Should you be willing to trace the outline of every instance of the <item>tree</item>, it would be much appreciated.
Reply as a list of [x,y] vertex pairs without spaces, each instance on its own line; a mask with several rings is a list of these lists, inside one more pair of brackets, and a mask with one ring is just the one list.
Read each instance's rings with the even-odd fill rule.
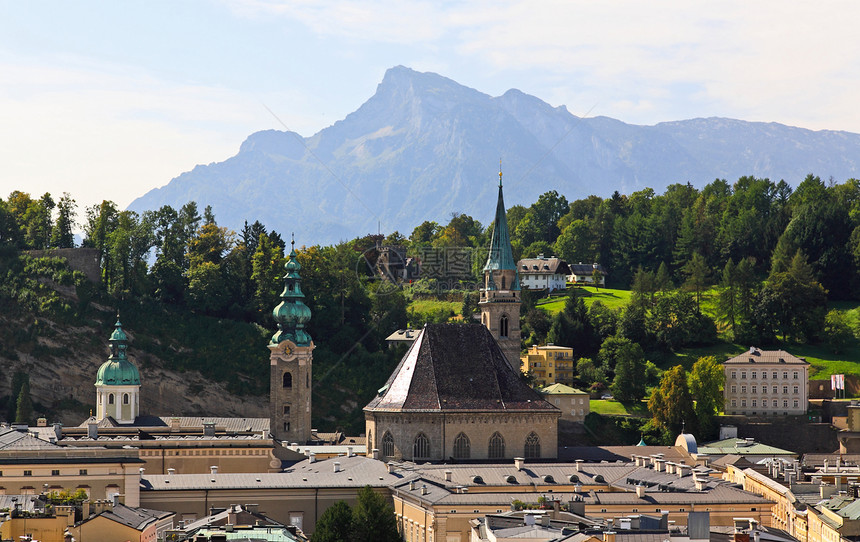
[[813,277],[811,268],[807,263],[803,252],[798,249],[787,270],[773,273],[757,297],[757,301],[753,316],[754,322],[764,341],[775,339],[777,335],[781,335],[783,341],[814,339],[824,327],[827,295],[825,290]]
[[265,313],[272,310],[278,302],[278,298],[284,287],[283,282],[280,278],[283,273],[285,259],[283,253],[279,248],[272,245],[267,235],[263,232],[258,239],[255,253],[252,258],[252,266],[251,279],[256,310]]
[[695,292],[695,297],[697,309],[700,309],[701,295],[703,291],[707,288],[710,271],[704,258],[698,252],[694,252],[690,260],[686,263],[682,269],[683,273],[688,277],[685,283],[685,287],[690,291]]
[[720,320],[731,328],[733,336],[737,336],[736,331],[738,290],[736,283],[736,269],[734,264],[730,257],[722,272],[720,287],[717,302],[717,308],[720,315]]
[[823,337],[834,353],[841,353],[853,336],[847,316],[839,310],[833,309],[826,314],[824,322]]
[[311,537],[311,542],[346,542],[351,541],[353,516],[353,511],[345,501],[342,500],[337,502],[332,506],[325,510],[315,525],[314,532]]
[[72,231],[75,224],[76,203],[69,193],[65,192],[57,205],[58,215],[53,227],[50,245],[57,248],[74,248],[74,237]]
[[669,272],[668,267],[665,261],[663,261],[658,268],[655,278],[655,285],[658,291],[664,292],[674,288]]
[[461,314],[463,318],[466,323],[472,323],[472,315],[476,313],[478,309],[478,303],[476,297],[469,292],[464,295],[461,310]]
[[6,420],[10,422],[16,420],[17,404],[17,400],[25,383],[29,386],[29,373],[19,370],[14,373],[12,377],[10,398],[7,407]]
[[359,490],[357,503],[353,511],[353,535],[351,539],[354,542],[400,542],[401,538],[397,526],[393,506],[386,501],[385,497],[377,493],[369,485]]
[[30,393],[29,377],[23,384],[17,398],[15,421],[17,423],[31,424],[33,417],[33,406]]
[[606,376],[602,368],[595,364],[593,360],[589,358],[582,358],[577,361],[576,367],[579,378],[587,384],[592,384],[596,382],[605,383],[606,379]]
[[619,345],[615,353],[615,376],[610,388],[616,400],[623,402],[637,402],[644,398],[646,391],[645,387],[646,379],[646,363],[642,347],[625,339],[626,343]]
[[720,411],[723,400],[724,373],[722,365],[712,356],[700,357],[694,364],[688,378],[688,382],[690,393],[695,399],[695,413],[699,424],[699,428],[703,435],[711,436],[715,427],[714,420],[716,414]]
[[648,403],[648,407],[655,425],[663,430],[665,434],[670,435],[677,434],[684,426],[688,431],[695,426],[695,416],[692,397],[688,386],[686,372],[683,366],[679,365],[664,372],[659,387],[654,389]]

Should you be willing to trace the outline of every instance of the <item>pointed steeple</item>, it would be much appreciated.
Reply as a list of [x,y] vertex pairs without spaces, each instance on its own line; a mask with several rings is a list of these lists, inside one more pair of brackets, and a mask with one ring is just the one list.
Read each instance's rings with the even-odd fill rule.
[[491,239],[490,248],[487,261],[483,269],[485,271],[510,270],[516,270],[516,263],[513,258],[509,232],[506,217],[506,211],[503,198],[502,173],[500,166],[499,179],[499,188],[496,212],[494,222],[494,227]]
[[311,310],[303,303],[304,295],[300,287],[301,278],[299,274],[301,267],[297,259],[297,254],[294,247],[295,243],[294,237],[291,242],[291,250],[288,261],[285,265],[286,274],[284,276],[285,285],[281,296],[282,302],[273,309],[273,316],[277,323],[279,331],[274,334],[271,340],[271,344],[277,344],[284,340],[289,339],[298,346],[308,346],[311,342],[311,338],[304,328],[311,318]]

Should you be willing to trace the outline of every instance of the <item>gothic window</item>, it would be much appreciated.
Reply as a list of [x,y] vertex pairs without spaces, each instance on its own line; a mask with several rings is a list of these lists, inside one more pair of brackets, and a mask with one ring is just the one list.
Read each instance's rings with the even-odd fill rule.
[[114,394],[109,394],[108,397],[108,404],[113,405],[115,401],[114,396]]
[[464,433],[460,433],[455,439],[454,442],[453,455],[455,459],[466,459],[470,458],[470,440]]
[[290,431],[290,422],[284,422],[283,425],[285,433]]
[[504,458],[505,452],[505,445],[504,438],[496,431],[491,437],[489,441],[488,454],[489,459],[499,459]]
[[423,433],[419,433],[415,440],[413,444],[413,459],[425,459],[430,457],[430,445],[429,440]]
[[503,315],[500,320],[499,335],[504,338],[508,337],[508,319],[507,315]]
[[501,289],[504,290],[506,289],[506,278],[503,274],[501,277]]
[[284,372],[283,377],[283,388],[291,388],[292,386],[292,374],[289,372]]
[[383,457],[394,457],[394,440],[390,432],[386,432],[382,439],[382,453]]
[[525,458],[541,458],[540,440],[539,436],[535,433],[531,432],[526,439],[525,444]]
[[129,403],[129,394],[125,393],[123,395],[123,404],[128,405]]

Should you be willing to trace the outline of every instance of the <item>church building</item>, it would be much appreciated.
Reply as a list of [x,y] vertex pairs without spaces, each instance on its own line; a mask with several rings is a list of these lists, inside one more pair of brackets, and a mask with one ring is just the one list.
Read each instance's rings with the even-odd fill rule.
[[519,374],[520,332],[519,327],[520,287],[507,226],[500,174],[499,193],[490,251],[484,270],[484,279],[480,302],[482,324],[426,324],[377,396],[364,408],[368,450],[379,449],[384,460],[438,461],[443,460],[531,458],[557,458],[557,424],[561,412],[523,382]]

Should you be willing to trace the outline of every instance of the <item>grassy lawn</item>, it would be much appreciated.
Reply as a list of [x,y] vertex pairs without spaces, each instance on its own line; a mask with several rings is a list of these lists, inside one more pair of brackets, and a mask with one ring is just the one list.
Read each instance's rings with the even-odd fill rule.
[[[594,301],[598,300],[606,306],[613,309],[624,307],[629,303],[632,293],[628,290],[624,290],[601,288],[597,289],[591,286],[576,286],[576,295],[583,298],[586,306],[590,306]],[[555,297],[551,298],[545,298],[537,301],[537,306],[551,314],[555,314],[563,309],[567,297]]]
[[646,403],[642,402],[632,405],[625,405],[619,402],[612,400],[590,400],[590,411],[598,414],[605,415],[644,417],[650,416],[647,410]]
[[426,299],[419,300],[413,300],[407,308],[420,313],[430,313],[439,311],[440,309],[453,311],[455,314],[459,314],[463,303]]

